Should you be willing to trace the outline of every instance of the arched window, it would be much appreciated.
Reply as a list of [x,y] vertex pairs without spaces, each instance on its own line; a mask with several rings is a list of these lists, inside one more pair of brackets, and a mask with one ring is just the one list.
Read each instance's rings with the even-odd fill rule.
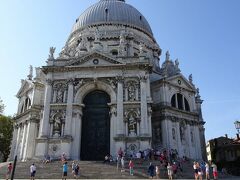
[[178,93],[176,94],[174,94],[171,99],[171,105],[172,107],[177,108],[181,110],[190,111],[190,108],[189,104],[187,100],[182,94]]

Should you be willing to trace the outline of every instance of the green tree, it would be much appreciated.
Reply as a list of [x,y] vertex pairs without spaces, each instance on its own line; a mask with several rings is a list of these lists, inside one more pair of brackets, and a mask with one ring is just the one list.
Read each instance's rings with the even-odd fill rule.
[[13,128],[13,124],[12,117],[8,116],[4,116],[3,113],[4,109],[4,105],[1,99],[0,100],[0,154],[2,154],[3,158],[3,159],[1,160],[6,161],[10,152],[10,148],[12,137]]
[[0,97],[0,114],[1,116],[4,110],[4,106],[5,107],[2,100],[1,99]]

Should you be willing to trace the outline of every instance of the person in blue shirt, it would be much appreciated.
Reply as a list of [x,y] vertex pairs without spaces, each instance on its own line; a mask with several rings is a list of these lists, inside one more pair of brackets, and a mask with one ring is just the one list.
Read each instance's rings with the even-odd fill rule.
[[67,162],[66,161],[63,165],[63,173],[62,180],[66,180],[67,176],[68,168]]

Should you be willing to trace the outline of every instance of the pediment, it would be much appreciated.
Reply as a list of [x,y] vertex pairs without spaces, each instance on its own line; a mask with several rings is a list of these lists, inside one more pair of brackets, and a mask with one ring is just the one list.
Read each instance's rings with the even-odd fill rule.
[[20,89],[19,90],[16,96],[19,97],[25,96],[23,95],[33,87],[33,83],[27,80],[22,80]]
[[113,58],[98,52],[94,52],[92,53],[80,58],[72,60],[66,65],[68,66],[100,66],[115,65],[122,64],[122,63]]
[[181,87],[192,91],[195,91],[195,86],[188,81],[182,74],[178,74],[178,75],[167,78],[167,81],[171,84],[175,86]]

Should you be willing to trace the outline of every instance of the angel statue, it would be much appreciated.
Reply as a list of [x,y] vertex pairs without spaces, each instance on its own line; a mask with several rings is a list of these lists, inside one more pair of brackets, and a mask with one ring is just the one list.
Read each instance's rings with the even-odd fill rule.
[[49,54],[49,59],[54,59],[54,55],[55,51],[56,48],[54,47],[50,47]]

